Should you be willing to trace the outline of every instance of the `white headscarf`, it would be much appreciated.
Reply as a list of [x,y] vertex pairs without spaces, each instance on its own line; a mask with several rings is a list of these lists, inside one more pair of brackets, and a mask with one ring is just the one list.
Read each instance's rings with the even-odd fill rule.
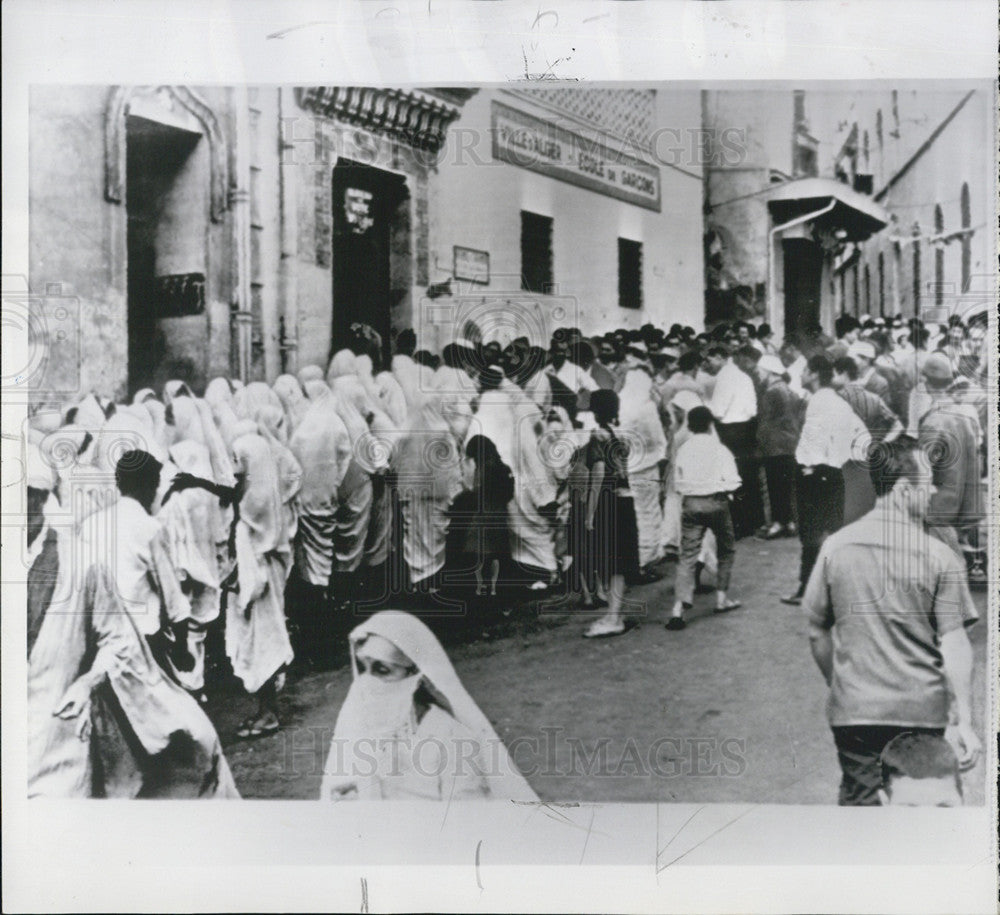
[[428,388],[423,383],[424,376],[421,370],[425,367],[419,365],[410,357],[398,354],[393,357],[391,366],[391,373],[400,386],[409,409],[420,405]]
[[275,393],[282,403],[287,418],[289,432],[293,431],[298,425],[310,405],[301,385],[295,376],[285,374],[278,377],[272,386]]
[[513,467],[514,431],[515,418],[509,393],[496,390],[488,390],[481,395],[476,412],[472,418],[463,445],[476,435],[482,435],[490,439],[497,448],[500,457],[509,467]]
[[163,402],[168,405],[177,397],[184,396],[195,397],[187,383],[177,379],[166,381],[163,390]]
[[257,419],[258,411],[265,406],[276,407],[283,412],[284,408],[278,395],[266,384],[262,382],[252,382],[234,394],[234,409],[236,416],[240,419]]
[[326,376],[327,383],[332,387],[335,379],[344,376],[357,374],[356,357],[354,353],[348,349],[341,349],[333,357],[330,362]]
[[260,556],[272,551],[285,552],[289,549],[284,522],[282,496],[278,470],[269,444],[248,421],[245,426],[241,425],[232,444],[234,467],[244,480],[239,503],[240,522],[248,529],[255,553]]
[[475,384],[463,369],[441,365],[435,372],[433,385],[440,398],[442,412],[458,441],[463,443],[469,429],[473,414],[472,406],[477,393]]
[[436,399],[428,395],[417,409],[412,412],[404,430],[401,430],[394,461],[397,472],[397,483],[400,493],[408,498],[426,498],[450,502],[462,489],[462,463],[458,448],[449,426],[440,413]]
[[374,381],[382,407],[396,426],[401,428],[405,424],[408,412],[408,402],[404,391],[399,382],[391,372],[383,371],[376,376]]
[[305,388],[306,383],[311,381],[324,380],[325,376],[321,367],[315,364],[311,364],[301,368],[297,373],[297,377],[300,383]]
[[[355,659],[358,645],[373,635],[385,639],[412,661],[418,672],[419,682],[441,710],[451,717],[470,733],[475,744],[477,768],[484,773],[490,799],[536,802],[537,796],[515,766],[494,728],[464,687],[441,644],[424,623],[408,613],[390,610],[377,613],[350,633],[349,639],[352,657],[352,671],[356,685],[359,676]],[[372,735],[358,714],[360,710],[349,693],[336,723],[333,742],[354,740]],[[329,785],[338,775],[330,769],[333,760],[329,758],[321,797],[329,797]],[[359,797],[367,800],[369,796],[363,779],[359,787]],[[406,682],[405,686],[408,691],[414,685]]]
[[92,393],[85,396],[76,406],[73,424],[92,432],[100,428],[106,418],[105,409],[96,396]]
[[627,373],[622,389],[619,393],[621,437],[629,444],[628,471],[633,473],[649,469],[666,458],[667,443],[657,407],[652,398],[652,378],[646,371],[634,370]]
[[327,396],[313,401],[291,438],[289,447],[301,467],[303,475],[298,499],[300,508],[305,512],[328,513],[337,509],[337,491],[347,472],[352,454],[350,435],[333,402],[331,395],[327,392]]
[[333,389],[338,405],[338,410],[350,433],[355,457],[367,473],[378,473],[388,469],[394,443],[398,437],[396,428],[389,418],[369,396],[360,380],[354,376],[340,376],[334,380]]
[[[177,569],[208,590],[217,592],[219,583],[216,555],[217,545],[226,539],[226,519],[216,496],[200,488],[193,488],[173,494],[157,515],[166,533],[169,551]],[[210,478],[212,474],[211,461],[207,447],[194,441],[180,441],[170,449],[170,458],[179,470],[204,478]],[[199,604],[203,609],[207,604],[212,608],[209,612],[198,614],[203,622],[218,615],[218,593],[208,596],[201,594]]]
[[229,444],[232,439],[232,432],[238,418],[235,411],[233,388],[229,380],[221,377],[212,380],[206,387],[204,401],[210,410],[213,421],[224,443]]

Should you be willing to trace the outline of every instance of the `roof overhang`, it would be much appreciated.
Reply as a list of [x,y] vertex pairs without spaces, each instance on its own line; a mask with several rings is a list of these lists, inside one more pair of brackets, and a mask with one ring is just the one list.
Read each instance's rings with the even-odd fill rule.
[[833,208],[815,220],[816,226],[821,230],[842,230],[847,233],[845,240],[863,241],[889,224],[889,215],[885,209],[869,197],[854,190],[842,182],[827,178],[804,178],[776,186],[768,193],[768,204],[775,227],[833,204]]

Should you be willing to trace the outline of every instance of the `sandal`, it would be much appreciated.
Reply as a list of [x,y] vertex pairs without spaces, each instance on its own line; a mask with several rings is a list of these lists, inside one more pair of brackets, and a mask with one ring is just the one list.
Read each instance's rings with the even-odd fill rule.
[[266,723],[262,724],[260,719],[251,718],[244,722],[235,735],[242,739],[254,739],[274,733],[280,729],[280,723],[276,718]]
[[718,614],[726,613],[737,609],[741,607],[741,601],[729,601],[725,606],[714,608],[713,613]]
[[627,630],[624,622],[620,621],[616,624],[607,622],[603,620],[598,620],[583,632],[583,637],[590,639],[597,638],[614,637],[622,634]]

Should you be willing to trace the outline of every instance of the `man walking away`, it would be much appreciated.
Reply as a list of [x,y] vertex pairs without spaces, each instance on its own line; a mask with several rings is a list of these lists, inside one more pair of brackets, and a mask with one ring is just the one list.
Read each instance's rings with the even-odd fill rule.
[[879,445],[870,466],[878,500],[874,511],[829,537],[820,552],[802,603],[808,619],[812,654],[830,688],[827,709],[842,772],[839,801],[843,806],[875,806],[882,783],[882,752],[893,739],[906,732],[942,737],[949,720],[949,698],[953,697],[960,767],[967,769],[976,763],[982,748],[972,722],[971,699],[972,649],[965,629],[977,621],[977,614],[964,580],[965,570],[957,555],[925,531],[923,524],[933,487],[930,465],[915,440],[905,435],[892,443]]

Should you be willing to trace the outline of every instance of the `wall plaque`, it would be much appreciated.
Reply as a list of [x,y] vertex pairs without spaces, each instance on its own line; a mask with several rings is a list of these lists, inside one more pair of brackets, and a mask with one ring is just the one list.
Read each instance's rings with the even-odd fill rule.
[[481,284],[489,284],[489,252],[454,245],[453,250],[454,263],[453,272],[455,280],[463,280]]

